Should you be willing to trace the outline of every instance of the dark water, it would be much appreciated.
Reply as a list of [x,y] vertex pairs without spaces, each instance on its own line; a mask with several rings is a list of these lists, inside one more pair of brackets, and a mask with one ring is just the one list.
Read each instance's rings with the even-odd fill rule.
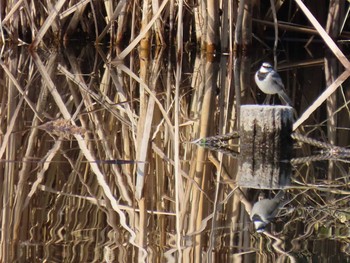
[[[218,59],[192,53],[185,53],[183,67],[177,67],[167,50],[155,49],[149,57],[135,51],[123,61],[110,65],[110,51],[89,46],[76,47],[63,50],[29,54],[25,47],[8,50],[2,57],[0,97],[1,147],[0,177],[2,222],[1,235],[2,262],[109,262],[156,261],[259,262],[324,262],[324,258],[337,262],[346,262],[349,253],[348,240],[349,199],[348,178],[349,170],[348,157],[335,154],[315,146],[294,142],[291,165],[292,171],[285,191],[288,202],[273,224],[268,226],[266,234],[256,233],[246,210],[256,201],[261,191],[267,197],[273,197],[277,191],[237,188],[237,175],[240,171],[237,139],[229,141],[229,151],[209,150],[189,142],[196,139],[236,131],[245,116],[239,116],[241,105],[262,103],[265,96],[256,87],[252,76],[263,61],[273,61],[271,54],[264,50],[258,59],[223,56]],[[296,55],[295,50],[287,45],[280,55],[279,71],[299,117],[328,85],[324,69],[331,68],[329,79],[335,78],[343,72],[332,56],[322,58],[318,48]],[[348,85],[346,81],[335,93],[334,102],[324,102],[299,128],[297,132],[314,139],[344,147],[348,147],[349,133]]]

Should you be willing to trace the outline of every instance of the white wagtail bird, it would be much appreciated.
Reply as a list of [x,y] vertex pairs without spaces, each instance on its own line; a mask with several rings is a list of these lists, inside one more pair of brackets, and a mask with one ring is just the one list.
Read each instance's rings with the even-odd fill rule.
[[285,192],[281,191],[272,199],[263,199],[255,203],[252,208],[250,218],[254,224],[255,228],[258,233],[260,233],[264,232],[266,227],[270,222],[274,220],[276,216],[279,211],[283,206],[286,202],[283,202],[284,193]]
[[292,102],[291,100],[286,93],[284,87],[284,85],[279,75],[273,68],[270,63],[264,62],[258,71],[256,72],[255,77],[255,81],[260,90],[266,94],[271,95],[278,94],[281,99],[290,106],[292,106]]

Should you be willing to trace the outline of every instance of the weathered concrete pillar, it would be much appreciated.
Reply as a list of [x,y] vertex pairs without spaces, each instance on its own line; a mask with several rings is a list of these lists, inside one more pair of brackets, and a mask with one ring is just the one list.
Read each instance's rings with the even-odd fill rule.
[[292,140],[290,136],[292,131],[293,119],[293,108],[288,106],[251,105],[245,105],[241,107],[240,124],[240,155],[238,177],[237,184],[243,187],[266,189],[278,189],[283,188],[289,184],[289,180],[291,173],[291,167],[290,162],[292,150]]

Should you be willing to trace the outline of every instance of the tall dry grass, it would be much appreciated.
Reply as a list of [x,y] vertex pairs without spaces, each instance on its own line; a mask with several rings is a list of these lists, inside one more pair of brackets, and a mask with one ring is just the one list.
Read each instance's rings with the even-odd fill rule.
[[[341,101],[329,99],[349,77],[349,62],[335,38],[349,35],[343,28],[348,14],[336,11],[342,8],[342,2],[331,1],[325,29],[301,0],[294,0],[301,11],[291,4],[287,12],[284,1],[271,1],[271,6],[258,1],[142,1],[44,1],[12,1],[0,2],[2,47],[0,83],[0,149],[1,225],[1,262],[26,261],[34,262],[39,256],[41,261],[100,262],[162,261],[187,262],[230,262],[237,260],[249,262],[261,259],[255,249],[264,247],[266,239],[280,241],[281,236],[258,236],[250,231],[248,214],[251,209],[251,192],[236,185],[237,160],[189,143],[194,139],[237,131],[241,104],[256,103],[257,98],[252,81],[252,72],[266,55],[256,60],[250,56],[257,47],[267,47],[276,52],[269,53],[270,58],[279,60],[280,37],[291,30],[310,36],[310,43],[318,34],[337,60],[322,59],[300,60],[276,66],[291,71],[304,65],[305,69],[325,63],[327,82],[325,91],[312,90],[312,98],[300,92],[293,97],[301,113],[293,128],[301,133],[311,134],[322,133],[321,106],[328,99],[327,133],[324,137],[334,144],[347,142],[338,138],[338,126],[347,124],[338,119],[338,111],[348,118],[348,93],[343,89]],[[312,160],[305,161],[298,167],[291,192],[297,205],[312,204],[316,209],[292,212],[291,218],[315,231],[317,222],[339,222],[346,212],[346,157],[342,163],[327,167],[332,187],[328,188],[318,184]],[[275,244],[274,251],[263,255],[266,259],[277,258],[293,260],[289,248]],[[312,26],[300,25],[285,13],[297,13],[307,17]],[[289,238],[294,227],[290,220],[281,238]],[[94,47],[76,45],[75,37],[93,43]],[[324,194],[345,196],[332,203],[324,198]],[[264,38],[270,31],[273,41]],[[304,153],[312,152],[310,148],[303,146]],[[21,49],[9,44],[25,45]],[[300,214],[310,221],[302,222]]]

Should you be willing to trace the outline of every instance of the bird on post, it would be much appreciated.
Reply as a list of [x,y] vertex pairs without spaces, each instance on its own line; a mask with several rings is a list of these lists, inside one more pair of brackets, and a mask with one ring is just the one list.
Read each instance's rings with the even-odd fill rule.
[[273,95],[277,93],[281,100],[282,100],[291,107],[293,105],[291,100],[286,93],[284,87],[284,85],[278,73],[273,69],[272,65],[266,62],[265,61],[257,72],[256,71],[255,77],[255,81],[257,85],[261,91],[268,95]]
[[274,220],[276,216],[279,211],[285,204],[283,201],[284,196],[284,192],[280,191],[273,199],[263,199],[259,201],[254,204],[250,215],[250,218],[254,224],[255,228],[258,233],[260,233],[264,232],[267,225]]

